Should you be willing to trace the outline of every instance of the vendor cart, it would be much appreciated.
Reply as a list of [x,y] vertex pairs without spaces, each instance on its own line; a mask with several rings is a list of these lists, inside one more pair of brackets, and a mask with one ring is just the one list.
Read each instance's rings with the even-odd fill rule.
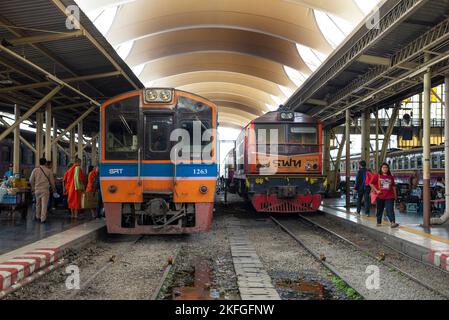
[[28,207],[31,203],[31,193],[29,188],[18,188],[12,192],[3,195],[0,199],[0,214],[2,211],[6,211],[12,214],[15,212],[20,212],[23,219],[27,218]]

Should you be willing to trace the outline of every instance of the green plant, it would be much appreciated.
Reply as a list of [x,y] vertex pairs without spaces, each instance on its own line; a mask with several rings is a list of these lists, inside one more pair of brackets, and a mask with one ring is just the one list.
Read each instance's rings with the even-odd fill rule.
[[363,299],[363,297],[359,295],[356,291],[345,283],[341,278],[334,276],[333,275],[332,280],[333,284],[335,285],[337,289],[345,293],[346,296],[350,299],[355,300],[359,300]]

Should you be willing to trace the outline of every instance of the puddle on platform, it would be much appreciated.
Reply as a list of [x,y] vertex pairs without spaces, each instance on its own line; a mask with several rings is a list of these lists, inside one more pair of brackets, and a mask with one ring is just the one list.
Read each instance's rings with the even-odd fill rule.
[[326,290],[323,284],[319,282],[315,281],[310,281],[302,279],[297,279],[293,280],[289,279],[282,279],[278,280],[276,284],[277,288],[283,291],[283,295],[288,299],[303,300],[322,300],[326,298]]

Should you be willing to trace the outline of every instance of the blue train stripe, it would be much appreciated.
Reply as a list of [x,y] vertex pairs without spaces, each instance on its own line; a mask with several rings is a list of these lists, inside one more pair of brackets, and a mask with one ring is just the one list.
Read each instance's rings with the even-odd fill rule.
[[[176,166],[176,177],[217,177],[217,164],[180,164]],[[100,177],[136,177],[138,174],[138,166],[136,163],[126,164],[115,163],[113,164],[108,163],[100,165]],[[174,165],[170,163],[153,163],[155,164],[141,163],[141,177],[173,177],[174,173]]]

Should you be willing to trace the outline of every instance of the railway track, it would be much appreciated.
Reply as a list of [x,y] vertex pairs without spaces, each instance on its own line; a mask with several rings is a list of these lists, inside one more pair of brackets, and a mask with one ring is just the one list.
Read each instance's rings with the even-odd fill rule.
[[[310,227],[314,228],[315,233],[321,233],[322,238],[328,238],[338,241],[331,242],[334,244],[339,242],[350,248],[355,252],[359,252],[361,259],[370,259],[374,265],[381,264],[389,271],[394,271],[411,281],[415,283],[424,290],[427,290],[442,299],[449,299],[449,295],[442,291],[429,285],[422,280],[394,264],[385,261],[384,258],[377,256],[368,250],[339,234],[325,227],[320,224],[301,215],[294,221],[296,225],[310,229]],[[333,273],[345,282],[357,292],[361,296],[366,299],[369,299],[369,294],[366,294],[361,287],[360,283],[356,283],[341,271],[342,270],[341,265],[337,266],[325,256],[317,251],[310,245],[309,241],[305,241],[302,237],[301,233],[293,232],[291,227],[288,226],[289,223],[282,222],[270,215],[271,220],[275,223],[310,253],[321,263]]]

